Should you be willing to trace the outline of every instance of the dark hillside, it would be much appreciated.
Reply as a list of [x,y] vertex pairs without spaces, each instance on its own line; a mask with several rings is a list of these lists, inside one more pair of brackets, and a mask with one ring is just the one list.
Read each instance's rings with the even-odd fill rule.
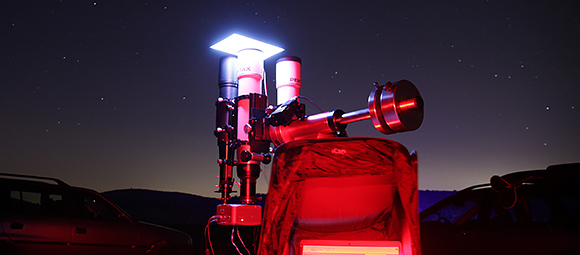
[[215,208],[221,202],[216,198],[209,198],[190,194],[174,192],[168,192],[139,189],[127,189],[123,190],[113,190],[101,194],[119,206],[131,216],[138,220],[163,225],[204,225],[211,216],[215,215]]
[[[220,202],[219,198],[209,198],[190,194],[175,192],[169,192],[139,189],[127,189],[123,190],[117,190],[101,193],[106,197],[118,205],[135,219],[162,225],[205,225],[208,219],[216,213],[216,207]],[[435,191],[428,190],[424,191],[420,191],[419,210],[423,210],[434,203],[456,192],[454,191]],[[236,204],[236,197],[229,201]],[[264,206],[265,199],[258,203]]]

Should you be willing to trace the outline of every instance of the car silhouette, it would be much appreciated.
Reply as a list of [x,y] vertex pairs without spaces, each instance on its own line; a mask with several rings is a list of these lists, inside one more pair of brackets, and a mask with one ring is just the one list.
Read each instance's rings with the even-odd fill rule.
[[158,255],[171,254],[193,254],[192,239],[184,233],[171,229],[134,220],[119,208],[95,191],[83,188],[73,187],[58,179],[42,177],[12,174],[0,174],[0,254],[84,254],[154,254]]
[[542,170],[523,171],[492,177],[489,183],[468,187],[432,205],[420,213],[420,220],[422,252],[426,255],[447,254],[580,254],[580,185],[577,184],[580,176],[580,163],[574,164],[554,165]]

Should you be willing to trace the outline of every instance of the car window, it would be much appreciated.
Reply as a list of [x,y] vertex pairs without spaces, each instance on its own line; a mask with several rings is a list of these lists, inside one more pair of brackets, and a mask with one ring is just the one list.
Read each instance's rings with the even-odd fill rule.
[[447,222],[455,223],[464,217],[464,215],[469,218],[463,221],[471,220],[475,220],[477,216],[476,211],[473,211],[477,209],[478,201],[455,201],[440,209],[436,212],[424,218],[422,221],[434,221]]
[[578,197],[574,197],[569,195],[559,195],[556,197],[558,204],[558,205],[561,209],[563,211],[564,217],[570,221],[578,223],[580,214],[579,205],[580,201],[579,201]]
[[8,213],[13,214],[35,215],[52,216],[66,216],[66,210],[63,195],[53,191],[48,190],[42,191],[29,191],[16,189],[18,190],[11,190],[10,193],[8,203]]
[[551,211],[545,199],[541,198],[530,198],[529,200],[531,215],[532,221],[537,222],[546,222],[550,221],[550,217]]
[[110,203],[99,196],[89,193],[84,193],[79,196],[76,200],[77,206],[77,210],[76,215],[80,217],[85,219],[100,220],[109,220],[107,221],[118,220],[124,218],[122,213],[113,206]]
[[[494,208],[491,217],[491,223],[500,222],[503,224],[510,222],[521,224],[544,223],[551,222],[559,219],[567,213],[568,210],[574,210],[571,207],[571,200],[566,200],[563,198],[559,199],[559,205],[554,204],[550,205],[544,197],[520,197],[516,202],[514,206],[508,209],[503,209],[498,206]],[[564,210],[553,208],[556,206],[564,207]]]

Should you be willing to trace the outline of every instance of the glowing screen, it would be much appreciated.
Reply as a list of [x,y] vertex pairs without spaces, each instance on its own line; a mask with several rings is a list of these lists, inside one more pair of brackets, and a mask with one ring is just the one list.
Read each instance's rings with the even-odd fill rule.
[[301,243],[302,255],[399,255],[401,243],[397,241],[352,241],[330,240],[303,240]]

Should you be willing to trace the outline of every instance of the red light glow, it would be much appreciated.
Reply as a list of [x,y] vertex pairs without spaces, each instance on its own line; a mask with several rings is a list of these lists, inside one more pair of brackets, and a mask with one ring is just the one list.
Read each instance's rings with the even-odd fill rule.
[[401,102],[400,103],[398,106],[398,108],[404,111],[416,109],[418,107],[417,100],[416,98],[412,98]]

